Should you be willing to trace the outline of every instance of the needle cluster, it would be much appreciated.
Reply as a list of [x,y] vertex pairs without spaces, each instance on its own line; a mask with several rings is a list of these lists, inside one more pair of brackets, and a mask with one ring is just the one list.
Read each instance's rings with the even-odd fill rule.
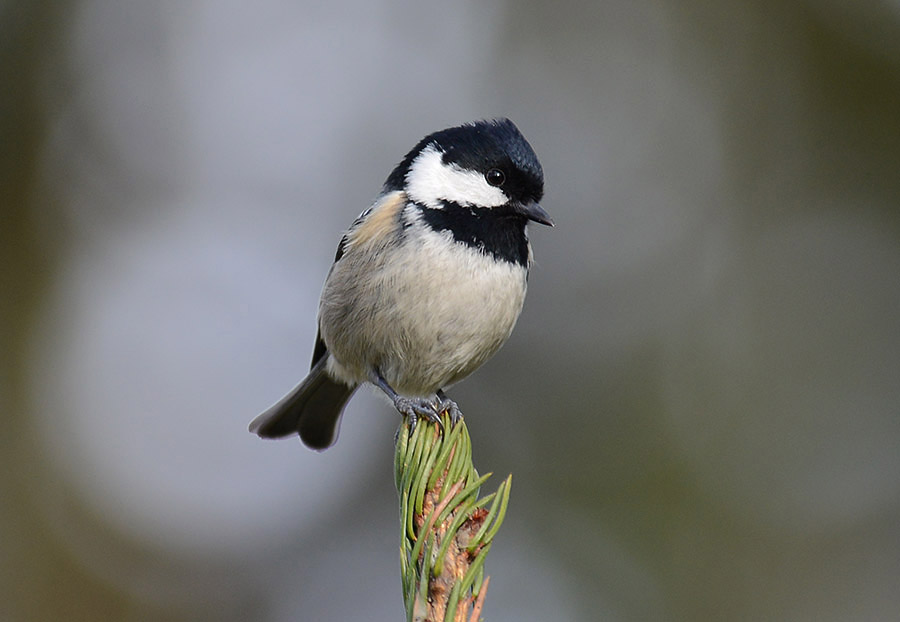
[[395,479],[400,498],[402,587],[408,622],[475,622],[479,620],[489,580],[484,575],[484,561],[506,512],[511,484],[511,474],[503,481],[495,492],[479,499],[480,487],[492,474],[479,476],[472,463],[470,438],[463,419],[452,426],[449,415],[442,416],[442,426],[421,420],[411,434],[405,419],[398,434],[395,458]]

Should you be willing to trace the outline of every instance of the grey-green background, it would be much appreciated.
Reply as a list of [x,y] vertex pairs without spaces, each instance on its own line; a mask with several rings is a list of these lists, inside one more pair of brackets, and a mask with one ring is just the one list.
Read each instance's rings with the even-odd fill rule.
[[262,442],[246,432],[246,423],[302,377],[312,351],[317,295],[341,231],[369,203],[392,167],[424,133],[476,118],[509,115],[532,142],[547,172],[545,202],[558,227],[531,230],[537,259],[523,316],[510,342],[485,368],[451,392],[466,413],[479,470],[514,475],[512,506],[486,566],[492,579],[485,620],[890,620],[900,616],[900,8],[897,0],[696,1],[682,0],[421,3],[374,0],[346,2],[0,2],[0,508],[0,620],[397,620],[402,618],[391,460],[396,414],[371,391],[361,391],[348,410],[338,446],[319,455],[292,441]]

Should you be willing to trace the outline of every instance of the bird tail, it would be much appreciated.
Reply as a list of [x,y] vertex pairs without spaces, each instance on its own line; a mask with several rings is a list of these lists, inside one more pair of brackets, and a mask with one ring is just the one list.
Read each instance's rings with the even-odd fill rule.
[[335,381],[327,374],[325,367],[328,357],[324,355],[311,370],[307,377],[278,402],[254,419],[249,426],[250,431],[263,438],[282,438],[298,432],[303,443],[314,449],[323,450],[333,445],[336,440],[340,418],[344,408],[356,388]]

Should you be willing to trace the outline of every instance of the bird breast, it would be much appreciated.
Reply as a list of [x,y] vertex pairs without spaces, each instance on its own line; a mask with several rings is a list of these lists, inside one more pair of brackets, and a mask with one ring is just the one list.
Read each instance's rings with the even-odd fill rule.
[[366,381],[370,370],[377,369],[398,393],[409,396],[427,396],[467,376],[494,354],[509,336],[521,311],[525,296],[527,271],[524,266],[496,259],[472,247],[455,241],[449,231],[436,231],[416,223],[421,230],[392,235],[366,230],[363,243],[349,245],[341,259],[334,265],[323,290],[319,319],[321,333],[332,358],[328,367],[332,374],[350,384]]

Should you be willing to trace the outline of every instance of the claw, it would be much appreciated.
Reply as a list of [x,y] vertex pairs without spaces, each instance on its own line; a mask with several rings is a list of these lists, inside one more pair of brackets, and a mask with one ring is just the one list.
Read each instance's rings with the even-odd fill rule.
[[403,397],[394,390],[377,369],[370,371],[369,376],[371,382],[382,390],[392,401],[396,409],[407,418],[409,423],[410,433],[415,430],[419,417],[423,418],[438,425],[443,433],[444,429],[441,414],[445,412],[450,416],[451,425],[455,425],[462,418],[462,414],[457,404],[446,396],[442,390],[438,390],[433,399]]
[[438,390],[436,394],[436,399],[434,404],[435,410],[439,413],[447,412],[450,417],[451,424],[455,426],[462,417],[461,411],[455,401],[447,397],[442,390]]
[[420,416],[421,417],[431,422],[436,423],[440,428],[444,428],[439,413],[435,408],[435,404],[428,400],[419,398],[408,398],[400,396],[392,397],[395,408],[409,419],[410,432],[414,431]]

